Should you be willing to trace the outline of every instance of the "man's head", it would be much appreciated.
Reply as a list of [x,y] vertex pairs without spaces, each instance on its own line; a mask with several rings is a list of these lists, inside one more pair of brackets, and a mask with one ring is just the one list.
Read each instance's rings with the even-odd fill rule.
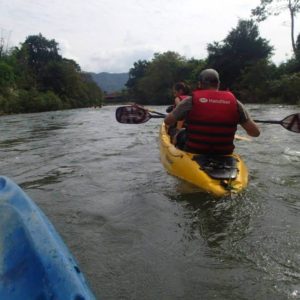
[[201,89],[218,89],[220,84],[219,75],[217,71],[213,69],[206,69],[202,71],[199,76],[199,85]]

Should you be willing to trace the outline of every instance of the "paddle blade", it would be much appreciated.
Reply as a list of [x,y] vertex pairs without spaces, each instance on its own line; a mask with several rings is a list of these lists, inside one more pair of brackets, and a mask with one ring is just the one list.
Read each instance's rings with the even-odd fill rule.
[[296,113],[286,117],[286,118],[281,121],[281,125],[288,130],[293,132],[300,133],[300,113]]
[[116,108],[116,119],[119,123],[132,124],[139,124],[147,122],[151,117],[147,110],[142,109],[137,106],[125,106],[121,107]]

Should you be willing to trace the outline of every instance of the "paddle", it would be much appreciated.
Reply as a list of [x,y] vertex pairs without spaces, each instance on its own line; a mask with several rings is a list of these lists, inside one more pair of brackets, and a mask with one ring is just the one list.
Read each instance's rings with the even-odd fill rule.
[[281,125],[283,127],[288,130],[293,132],[300,133],[300,113],[294,113],[296,114],[292,114],[286,117],[280,121],[272,120],[253,120],[258,123],[277,124]]
[[[137,105],[130,105],[126,106],[118,107],[116,111],[116,118],[118,122],[128,124],[139,124],[147,122],[150,118],[163,118],[167,115],[162,113],[148,109],[142,107]],[[272,120],[254,120],[255,122],[260,123],[275,124],[279,124],[286,129],[293,132],[300,133],[300,113],[296,113],[291,115],[290,115],[280,121]]]
[[[167,115],[162,113],[148,109],[146,109],[140,106],[136,105],[130,105],[132,106],[128,106],[118,107],[116,111],[116,118],[118,122],[128,124],[139,124],[147,122],[150,118],[163,118]],[[248,141],[252,141],[250,138],[241,136],[236,134],[235,139],[239,140]],[[157,115],[153,115],[148,112],[151,112]]]
[[[139,124],[147,122],[150,118],[163,118],[167,115],[158,112],[143,108],[143,107],[136,105],[128,105],[130,106],[126,106],[118,107],[116,111],[116,119],[119,123],[132,124]],[[153,113],[154,114],[150,114],[150,110]]]
[[252,139],[246,136],[242,136],[237,134],[235,134],[234,138],[237,140],[245,141],[250,142],[252,141]]

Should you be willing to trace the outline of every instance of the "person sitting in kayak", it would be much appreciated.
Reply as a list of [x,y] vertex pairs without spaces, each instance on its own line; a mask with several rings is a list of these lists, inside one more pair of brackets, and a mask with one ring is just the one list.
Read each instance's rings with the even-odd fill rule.
[[[174,105],[170,107],[169,106],[170,110],[169,112],[176,108],[176,107],[180,102],[188,97],[189,97],[190,90],[188,86],[183,82],[178,82],[174,85],[173,89],[175,98],[174,101]],[[182,119],[174,124],[170,125],[168,128],[168,133],[172,139],[175,135],[183,126],[184,121]]]
[[186,98],[178,104],[174,110],[167,115],[164,121],[166,125],[170,126],[181,120],[185,119],[186,124],[186,128],[181,130],[176,137],[175,145],[179,148],[188,152],[194,153],[215,154],[225,155],[233,153],[234,147],[234,137],[238,123],[242,126],[249,136],[256,137],[260,135],[260,130],[240,101],[229,91],[219,91],[220,82],[218,72],[213,69],[205,69],[200,73],[199,80],[199,89],[193,91],[192,96]]

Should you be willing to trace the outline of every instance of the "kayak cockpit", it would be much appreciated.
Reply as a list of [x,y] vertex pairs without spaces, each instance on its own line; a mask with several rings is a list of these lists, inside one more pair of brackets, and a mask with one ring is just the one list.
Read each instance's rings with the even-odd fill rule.
[[234,179],[238,176],[237,160],[236,158],[231,156],[209,155],[205,155],[201,154],[203,155],[194,155],[193,160],[197,162],[200,168],[201,169],[205,172],[212,178],[220,180],[227,179]]

